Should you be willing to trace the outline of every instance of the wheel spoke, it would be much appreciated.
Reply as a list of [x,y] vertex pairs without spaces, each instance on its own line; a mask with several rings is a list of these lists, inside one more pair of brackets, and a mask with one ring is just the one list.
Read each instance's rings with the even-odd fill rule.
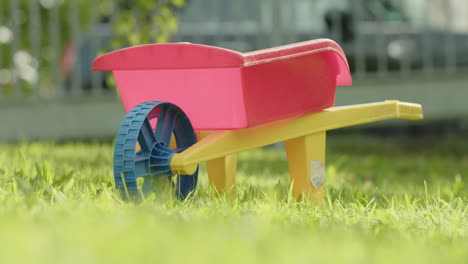
[[167,107],[163,108],[157,122],[155,134],[157,139],[161,142],[168,146],[170,145],[170,143],[173,131],[175,121],[177,117],[176,111],[170,107]]
[[144,182],[142,188],[143,193],[147,194],[150,193],[153,187],[154,177],[146,177],[144,180]]
[[136,158],[135,159],[135,175],[137,178],[146,176],[150,174],[149,161],[148,163],[149,157],[138,157]]
[[146,118],[144,121],[139,133],[138,138],[138,142],[143,153],[150,153],[152,149],[152,148],[156,142],[156,138],[148,119]]

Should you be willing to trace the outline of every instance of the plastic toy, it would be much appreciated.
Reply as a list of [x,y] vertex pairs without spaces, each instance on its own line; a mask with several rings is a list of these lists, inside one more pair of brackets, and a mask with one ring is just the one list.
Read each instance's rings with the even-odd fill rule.
[[328,39],[318,39],[274,48],[245,53],[209,46],[186,43],[154,44],[132,47],[111,52],[95,59],[93,70],[113,71],[124,106],[128,112],[121,125],[115,142],[114,159],[114,171],[116,186],[123,192],[138,193],[137,178],[144,177],[142,189],[145,194],[151,190],[154,178],[177,176],[176,187],[178,198],[183,199],[193,194],[197,184],[199,162],[206,162],[210,183],[218,191],[235,191],[236,157],[237,152],[285,141],[289,170],[293,185],[293,195],[319,202],[323,200],[323,184],[325,176],[325,148],[326,130],[392,118],[413,119],[422,119],[422,107],[417,104],[388,101],[368,104],[334,107],[336,85],[351,85],[351,78],[345,54],[338,44]]

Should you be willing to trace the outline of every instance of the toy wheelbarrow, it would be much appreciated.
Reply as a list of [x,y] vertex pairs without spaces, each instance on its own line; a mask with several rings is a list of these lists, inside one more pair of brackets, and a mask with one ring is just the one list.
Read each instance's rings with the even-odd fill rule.
[[323,185],[325,177],[325,153],[326,131],[337,128],[393,118],[412,119],[423,119],[422,108],[417,104],[389,101],[357,105],[334,107],[336,85],[351,85],[351,78],[345,54],[338,44],[325,38],[268,49],[245,53],[209,46],[185,43],[156,44],[137,46],[119,50],[98,57],[93,64],[93,70],[113,71],[124,106],[127,112],[116,137],[114,153],[114,173],[116,186],[123,192],[139,193],[137,178],[144,177],[141,189],[144,193],[151,191],[153,181],[159,177],[171,177],[176,174],[176,191],[179,198],[184,199],[194,192],[197,184],[199,163],[206,162],[210,184],[218,191],[235,191],[236,153],[242,151],[285,141],[290,176],[293,182],[293,195],[319,202],[323,200]]

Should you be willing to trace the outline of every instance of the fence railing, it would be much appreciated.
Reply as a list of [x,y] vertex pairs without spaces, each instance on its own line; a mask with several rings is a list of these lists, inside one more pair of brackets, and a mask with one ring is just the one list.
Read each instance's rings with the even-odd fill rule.
[[[468,71],[468,2],[464,0],[351,0],[287,0],[187,0],[187,5],[177,11],[179,19],[179,30],[170,41],[186,41],[235,49],[241,51],[253,50],[322,37],[334,38],[344,48],[355,78],[375,78],[386,76],[411,77],[415,75],[450,74]],[[112,40],[112,24],[114,20],[100,18],[92,1],[68,0],[66,7],[56,0],[3,0],[0,4],[0,100],[15,98],[56,98],[92,96],[115,91],[106,84],[107,74],[91,71],[92,60]],[[118,16],[118,7],[112,12]]]
[[95,7],[90,0],[87,5],[79,0],[66,0],[67,5],[62,5],[64,1],[14,0],[5,0],[0,3],[0,99],[21,98],[57,98],[87,95],[94,95],[102,93],[104,89],[103,75],[91,71],[92,60],[104,46],[99,30],[100,26]]

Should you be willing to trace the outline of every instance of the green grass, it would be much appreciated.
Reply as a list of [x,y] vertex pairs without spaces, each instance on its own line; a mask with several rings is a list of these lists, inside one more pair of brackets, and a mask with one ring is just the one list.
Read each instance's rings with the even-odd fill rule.
[[240,153],[238,167],[238,194],[236,200],[217,195],[208,188],[206,173],[202,169],[196,198],[182,203],[163,195],[150,197],[137,204],[122,201],[113,189],[112,174],[112,145],[105,143],[72,143],[60,144],[48,143],[0,144],[0,263],[247,263],[466,263],[468,259],[467,225],[468,200],[465,185],[468,179],[468,141],[460,139],[446,140],[394,140],[359,138],[331,138],[327,150],[326,202],[323,208],[291,199],[285,154],[272,148]]

